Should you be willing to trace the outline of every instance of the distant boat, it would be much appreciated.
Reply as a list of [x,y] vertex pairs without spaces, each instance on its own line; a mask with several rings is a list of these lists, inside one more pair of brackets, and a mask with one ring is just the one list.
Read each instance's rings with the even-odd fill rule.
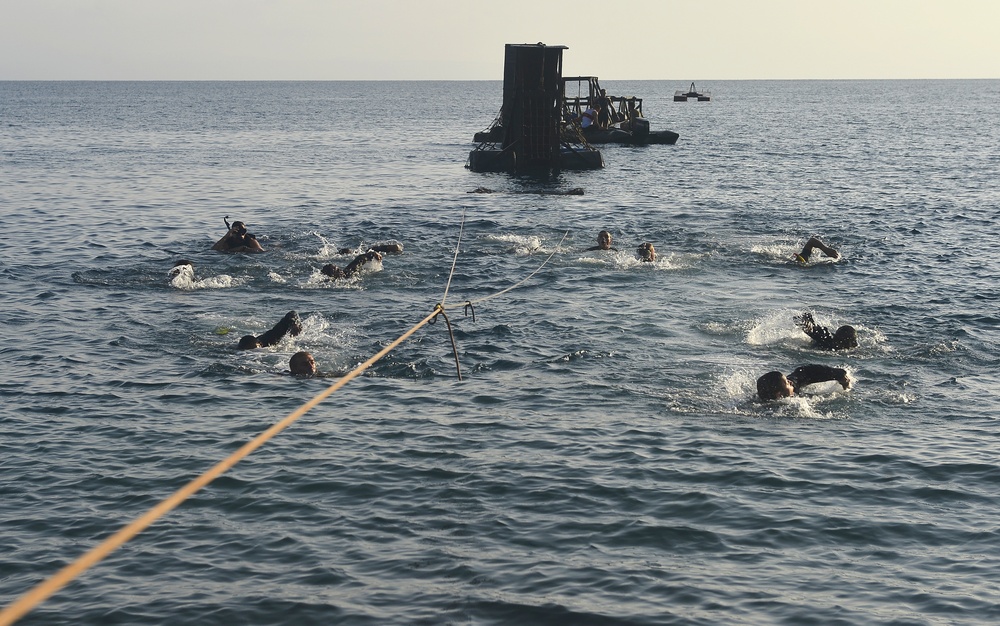
[[696,90],[695,83],[691,82],[688,92],[683,92],[679,90],[675,92],[673,100],[676,102],[685,102],[692,98],[700,102],[706,102],[711,100],[711,95],[707,92],[699,92]]

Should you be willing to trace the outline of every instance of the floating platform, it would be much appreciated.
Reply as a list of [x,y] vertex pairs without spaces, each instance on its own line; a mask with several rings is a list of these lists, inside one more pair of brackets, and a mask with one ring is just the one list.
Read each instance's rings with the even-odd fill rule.
[[[473,172],[524,172],[529,170],[518,167],[516,152],[493,148],[472,150],[467,167]],[[564,146],[559,150],[557,164],[553,169],[560,170],[584,170],[599,169],[604,167],[603,157],[600,152],[596,150],[576,149],[570,146]]]
[[641,118],[636,120],[628,129],[611,127],[607,129],[602,129],[591,127],[583,131],[583,136],[589,143],[596,144],[653,145],[657,144],[666,145],[674,145],[679,138],[679,134],[669,130],[651,131],[647,120]]
[[477,146],[469,155],[466,167],[477,172],[533,173],[550,171],[598,169],[605,166],[600,152],[581,137],[573,137],[564,132],[562,121],[561,93],[562,89],[562,54],[566,46],[548,46],[540,44],[506,44],[505,49],[503,100],[500,112],[489,129],[476,135]]
[[685,102],[691,99],[701,102],[711,101],[711,95],[707,92],[698,92],[695,87],[695,83],[691,82],[688,92],[683,92],[679,90],[675,92],[673,99],[676,102]]
[[[610,96],[600,86],[598,77],[592,76],[563,77],[560,106],[562,113],[561,122],[563,138],[572,143],[596,144],[653,145],[674,145],[679,138],[679,134],[669,130],[651,130],[649,120],[642,116],[642,98]],[[584,112],[596,105],[601,99],[608,110],[605,120],[606,127],[602,128],[596,123],[583,128],[581,122]],[[503,142],[504,130],[502,124],[494,124],[491,128],[475,134],[473,140],[476,144]]]
[[[615,143],[632,145],[673,144],[679,139],[679,134],[669,130],[651,130],[649,120],[645,118],[642,110],[643,98],[608,95],[605,89],[601,88],[598,77],[593,76],[564,77],[562,95],[563,123],[565,127],[577,126],[581,131],[584,138],[588,143],[597,144]],[[589,110],[598,110],[598,123],[583,127],[583,116]]]

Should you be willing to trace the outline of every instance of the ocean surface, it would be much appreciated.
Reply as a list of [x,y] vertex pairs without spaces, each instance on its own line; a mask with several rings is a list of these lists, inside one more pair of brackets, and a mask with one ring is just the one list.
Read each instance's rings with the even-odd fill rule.
[[[446,323],[427,326],[248,458],[35,609],[23,624],[906,624],[1000,623],[1000,287],[1000,81],[764,81],[697,83],[713,102],[671,102],[690,80],[629,82],[607,79],[609,93],[641,96],[652,127],[680,133],[676,146],[603,146],[606,169],[536,178],[465,170],[473,134],[487,127],[500,109],[501,82],[0,82],[0,601],[5,606],[335,382],[288,376],[289,355],[308,349],[327,375],[349,371],[446,303],[463,380],[459,381]],[[754,398],[756,376],[809,363],[846,367],[855,386],[815,385],[803,396],[765,404]],[[792,321],[807,310],[823,325],[858,327],[861,346],[852,352],[817,352]],[[350,280],[327,281],[318,269],[385,241],[405,246]],[[290,310],[299,311],[305,330],[271,348],[240,353],[237,338],[268,329]],[[210,252],[227,218],[244,221],[268,251],[257,256]],[[789,258],[814,234],[843,254],[799,267]],[[617,252],[587,252],[602,228],[612,232]],[[194,278],[171,281],[167,271],[181,258],[194,262]],[[636,261],[636,245],[653,242],[661,258],[652,265]]]

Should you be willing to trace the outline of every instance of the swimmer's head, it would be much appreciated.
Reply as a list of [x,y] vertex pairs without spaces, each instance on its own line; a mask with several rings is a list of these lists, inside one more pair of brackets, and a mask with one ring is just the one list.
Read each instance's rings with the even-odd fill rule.
[[637,251],[640,261],[647,262],[655,262],[656,258],[656,253],[653,244],[646,242],[639,246]]
[[765,374],[757,379],[757,392],[760,399],[765,401],[788,397],[794,395],[794,388],[785,376],[785,375],[778,371],[773,371]]
[[294,354],[290,359],[289,365],[292,375],[307,377],[316,375],[316,364],[312,355],[306,351],[301,351]]
[[834,335],[834,347],[839,350],[842,349],[856,348],[858,345],[858,337],[856,329],[853,326],[845,325],[838,328]]
[[247,233],[247,229],[245,225],[242,221],[234,221],[231,227],[231,231],[239,235],[244,235]]
[[175,277],[179,276],[183,273],[188,273],[189,276],[193,276],[193,264],[187,260],[180,260],[174,264],[172,268],[168,272],[168,277]]
[[239,341],[238,345],[238,349],[243,350],[247,350],[259,348],[260,346],[256,336],[252,335],[247,335],[242,337]]
[[335,265],[331,264],[326,264],[321,269],[321,273],[327,276],[334,278],[343,278],[347,276],[342,269]]
[[603,250],[610,249],[612,241],[612,236],[610,232],[606,230],[601,230],[597,237],[598,247]]

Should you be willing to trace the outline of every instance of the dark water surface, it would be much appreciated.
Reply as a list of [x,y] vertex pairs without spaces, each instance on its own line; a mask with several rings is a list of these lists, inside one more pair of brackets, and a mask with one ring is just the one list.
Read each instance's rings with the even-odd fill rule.
[[[1000,231],[1000,81],[801,81],[698,84],[713,93],[712,103],[672,103],[671,94],[686,83],[604,81],[610,92],[642,96],[653,127],[681,133],[677,146],[606,147],[602,172],[568,172],[545,182],[465,171],[473,133],[486,127],[500,107],[500,82],[164,83],[0,83],[0,354],[4,375],[0,384],[0,601],[7,604],[327,387],[331,379],[299,380],[285,374],[290,354],[309,349],[325,372],[350,370],[422,319],[443,297],[462,221],[467,216],[447,304],[486,297],[520,281],[557,253],[531,281],[476,307],[476,320],[450,309],[464,380],[458,382],[445,324],[428,326],[257,452],[28,615],[25,624],[971,624],[1000,622],[1000,403],[997,398],[1000,257],[990,247]],[[756,376],[812,362],[847,368],[857,384],[848,392],[821,385],[812,395],[765,405],[753,399]],[[325,282],[318,268],[351,260],[336,249],[398,240],[406,249],[350,281]],[[822,324],[857,326],[862,346],[851,353],[816,353],[791,318],[808,308]],[[301,314],[305,332],[272,348],[238,353],[236,338],[267,329],[291,308]],[[254,257],[211,253],[226,216],[245,221],[269,251]],[[844,258],[796,268],[787,258],[813,233],[839,248]],[[195,280],[171,285],[166,272],[181,257],[195,262]],[[611,230],[621,253],[583,253],[603,227]],[[653,265],[637,263],[634,249],[652,241],[662,257]],[[578,187],[584,196],[538,194]]]

